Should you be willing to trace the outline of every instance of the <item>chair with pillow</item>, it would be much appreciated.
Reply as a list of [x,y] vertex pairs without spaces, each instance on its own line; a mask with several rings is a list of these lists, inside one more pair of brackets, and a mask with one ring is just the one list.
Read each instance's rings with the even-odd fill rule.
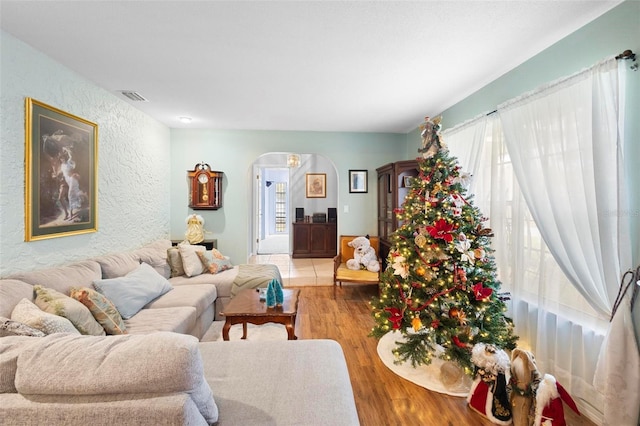
[[354,258],[354,248],[348,245],[349,242],[358,237],[354,235],[341,235],[339,239],[339,251],[338,255],[334,257],[334,286],[338,284],[342,285],[343,282],[367,284],[379,284],[380,278],[380,274],[382,270],[382,263],[379,250],[380,246],[379,237],[375,236],[369,236],[371,247],[375,250],[380,266],[380,272],[372,272],[365,269],[355,270],[348,269],[346,265],[347,260]]

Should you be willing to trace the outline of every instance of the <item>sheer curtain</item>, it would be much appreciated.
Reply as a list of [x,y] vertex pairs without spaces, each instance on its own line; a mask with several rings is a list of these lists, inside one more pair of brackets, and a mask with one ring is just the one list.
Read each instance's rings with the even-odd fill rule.
[[[618,213],[627,210],[623,176],[622,139],[620,130],[619,93],[624,93],[623,79],[619,79],[618,62],[611,58],[575,75],[554,83],[499,106],[498,110],[514,172],[537,228],[564,274],[599,315],[609,316],[619,288],[619,281],[625,269],[631,268],[631,248],[628,217]],[[564,341],[562,350],[536,347],[536,356],[542,350],[547,358],[546,372],[556,375],[562,384],[569,380],[571,393],[599,407],[604,407],[604,425],[636,425],[640,398],[640,362],[628,310],[621,309],[621,319],[613,321],[607,333],[608,337],[600,356],[598,395],[591,395],[593,377],[590,362],[577,366],[572,365],[592,356],[594,352],[573,353],[574,327],[581,327],[582,322],[573,323],[570,319],[564,331],[560,325],[566,320],[561,310],[552,319],[537,312],[538,328],[556,327],[558,343]],[[525,308],[514,298],[514,308],[517,316],[531,314],[531,308]],[[589,345],[602,346],[596,337]],[[560,282],[548,281],[550,286],[560,286]],[[622,339],[632,339],[632,344],[623,344]],[[537,343],[547,345],[551,339]],[[588,338],[590,333],[582,333],[583,338]],[[552,303],[568,302],[561,299]]]
[[489,225],[495,233],[492,243],[502,289],[511,293],[508,315],[514,320],[516,334],[520,337],[518,346],[532,351],[535,355],[541,372],[553,374],[578,402],[581,410],[595,420],[601,418],[603,400],[591,383],[608,320],[596,312],[570,283],[547,248],[530,214],[519,187],[506,146],[500,120],[497,114],[479,117],[469,122],[443,132],[443,138],[451,153],[458,158],[463,171],[474,171],[470,191],[473,195],[474,203],[489,220]]

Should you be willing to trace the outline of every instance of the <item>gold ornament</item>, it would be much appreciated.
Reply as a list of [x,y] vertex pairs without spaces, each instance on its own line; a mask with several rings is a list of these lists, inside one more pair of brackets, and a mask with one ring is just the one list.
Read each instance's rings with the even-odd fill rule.
[[418,332],[422,327],[423,326],[421,321],[419,317],[414,317],[412,320],[412,326],[415,332]]

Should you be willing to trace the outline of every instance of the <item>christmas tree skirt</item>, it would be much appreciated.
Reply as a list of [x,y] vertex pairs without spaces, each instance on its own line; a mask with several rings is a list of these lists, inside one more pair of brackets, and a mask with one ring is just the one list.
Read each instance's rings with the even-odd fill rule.
[[429,390],[453,396],[462,397],[466,397],[469,393],[472,382],[472,378],[465,374],[462,368],[455,363],[441,360],[442,359],[434,359],[430,365],[421,365],[414,368],[409,361],[398,365],[394,364],[395,358],[392,350],[396,347],[395,342],[402,340],[402,335],[398,332],[394,331],[386,334],[380,339],[377,348],[378,355],[384,364],[393,372],[403,378]]

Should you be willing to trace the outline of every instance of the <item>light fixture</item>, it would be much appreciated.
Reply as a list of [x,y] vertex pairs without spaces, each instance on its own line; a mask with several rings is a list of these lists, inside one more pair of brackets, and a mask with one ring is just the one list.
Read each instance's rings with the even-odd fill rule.
[[289,154],[287,157],[287,166],[291,168],[295,168],[300,166],[300,156],[297,154]]
[[184,116],[180,116],[182,117],[179,117],[179,121],[182,123],[186,124],[191,123],[192,119],[191,117]]

